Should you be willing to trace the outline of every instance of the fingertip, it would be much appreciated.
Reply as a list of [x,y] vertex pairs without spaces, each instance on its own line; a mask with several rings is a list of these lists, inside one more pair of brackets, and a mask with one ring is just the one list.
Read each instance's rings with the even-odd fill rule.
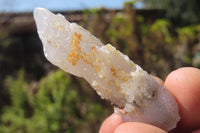
[[114,133],[115,129],[121,124],[123,123],[123,121],[120,115],[119,115],[115,113],[113,113],[113,114],[106,119],[105,119],[100,128],[100,129],[99,133]]
[[200,114],[199,116],[200,108],[200,70],[196,68],[188,67],[184,67],[186,68],[181,68],[174,71],[169,74],[165,81],[165,85],[168,89],[174,96],[176,98],[177,102],[179,105],[179,110],[181,118],[181,125],[182,125],[187,128],[196,128],[200,126]]
[[136,122],[128,122],[124,123],[118,126],[116,129],[114,133],[166,133],[165,131],[159,128],[148,124]]

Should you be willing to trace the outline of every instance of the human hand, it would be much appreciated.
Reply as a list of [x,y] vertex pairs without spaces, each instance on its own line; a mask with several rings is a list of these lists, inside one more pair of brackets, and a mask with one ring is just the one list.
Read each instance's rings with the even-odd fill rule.
[[[165,82],[159,80],[159,82],[163,82],[163,83],[175,98],[178,104],[179,108],[179,113],[181,118],[177,125],[177,127],[173,130],[169,132],[172,133],[190,133],[188,132],[196,133],[200,133],[200,69],[189,67],[184,67],[186,68],[181,68],[170,73],[167,77],[165,81]],[[123,122],[121,116],[115,113],[114,113],[106,119],[101,126],[99,133],[165,133],[167,132],[159,128],[148,124],[136,122]]]

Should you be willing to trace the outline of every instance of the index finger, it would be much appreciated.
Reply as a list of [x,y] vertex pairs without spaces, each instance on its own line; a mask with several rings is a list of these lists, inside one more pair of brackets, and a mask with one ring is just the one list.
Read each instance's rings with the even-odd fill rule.
[[106,119],[104,121],[102,125],[101,126],[99,133],[114,133],[115,129],[121,124],[124,123],[122,120],[121,116],[115,113],[114,113]]

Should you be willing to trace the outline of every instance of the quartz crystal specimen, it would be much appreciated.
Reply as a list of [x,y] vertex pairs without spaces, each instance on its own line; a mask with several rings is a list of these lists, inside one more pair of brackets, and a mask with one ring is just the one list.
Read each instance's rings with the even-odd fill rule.
[[145,71],[139,66],[130,60],[128,56],[124,55],[109,44],[103,45],[100,40],[95,37],[83,28],[75,23],[71,23],[66,20],[65,17],[60,14],[55,15],[46,9],[42,8],[36,8],[34,11],[34,20],[35,18],[38,33],[43,45],[45,55],[48,60],[65,71],[72,74],[83,78],[89,82],[89,83],[101,97],[108,100],[114,104],[114,111],[122,116],[124,121],[132,121],[148,123],[156,126],[168,131],[176,127],[176,124],[179,120],[178,107],[174,98],[167,89],[154,79]]

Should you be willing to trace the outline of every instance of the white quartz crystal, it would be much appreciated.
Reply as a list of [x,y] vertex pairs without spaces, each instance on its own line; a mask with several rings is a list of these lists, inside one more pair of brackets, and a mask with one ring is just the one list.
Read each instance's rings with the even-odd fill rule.
[[130,60],[129,60],[128,56],[124,55],[109,44],[103,45],[100,40],[95,37],[82,27],[74,23],[70,23],[60,14],[55,15],[46,9],[42,8],[36,8],[34,11],[34,17],[37,27],[39,36],[43,44],[44,52],[47,59],[51,62],[65,71],[72,74],[83,78],[88,81],[91,85],[101,97],[111,101],[114,105],[115,112],[121,115],[124,121],[133,121],[149,123],[168,131],[176,127],[176,124],[179,120],[178,107],[174,98],[165,87],[155,80],[145,71],[139,66]]

